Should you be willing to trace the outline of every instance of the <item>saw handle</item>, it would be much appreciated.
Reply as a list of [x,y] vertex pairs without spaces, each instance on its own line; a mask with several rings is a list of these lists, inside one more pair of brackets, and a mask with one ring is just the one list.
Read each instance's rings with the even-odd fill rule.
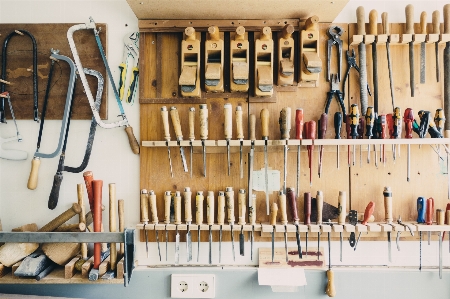
[[304,220],[304,224],[307,225],[311,224],[310,218],[311,214],[311,193],[309,192],[305,192],[304,195],[304,214],[305,218]]
[[53,184],[51,190],[49,197],[48,204],[48,208],[51,210],[55,209],[57,205],[59,197],[60,189],[63,178],[63,176],[62,172],[57,172],[54,176]]
[[365,35],[365,11],[363,6],[359,6],[356,11],[357,23],[357,35]]
[[250,120],[250,139],[251,141],[255,141],[256,139],[255,129],[256,127],[256,116],[254,114],[250,114],[249,118]]
[[148,192],[145,188],[141,190],[140,199],[141,218],[141,222],[144,224],[148,224],[149,219],[148,212]]
[[408,4],[405,9],[406,19],[406,28],[405,33],[408,34],[414,34],[414,7],[412,4]]
[[184,192],[185,213],[185,222],[190,223],[192,222],[192,208],[191,204],[192,192],[190,189],[190,187],[185,187]]
[[334,272],[330,269],[325,273],[327,273],[328,283],[327,281],[326,293],[329,297],[333,297],[336,295],[336,291],[334,283]]
[[239,216],[238,223],[240,225],[245,225],[246,223],[245,219],[246,213],[246,190],[244,189],[240,189],[238,195]]
[[383,33],[387,35],[390,35],[390,28],[388,18],[388,14],[387,12],[383,12],[381,15],[382,23]]
[[369,34],[373,35],[377,35],[378,17],[378,12],[374,9],[372,9],[369,13]]
[[362,223],[362,225],[367,225],[367,223],[372,215],[374,211],[375,205],[376,204],[372,201],[370,201],[366,207],[363,220]]
[[242,107],[237,105],[235,113],[236,121],[236,138],[239,139],[244,139],[243,126],[243,116]]
[[420,27],[421,29],[420,34],[427,34],[427,13],[424,11],[423,11],[420,16]]
[[128,137],[130,147],[131,147],[133,153],[135,154],[139,154],[140,152],[139,144],[135,136],[134,137],[133,129],[131,126],[127,125],[125,128],[125,131]]
[[31,169],[27,185],[27,188],[31,190],[35,190],[37,188],[38,178],[38,174],[40,163],[41,162],[39,157],[33,157],[32,161],[31,162]]
[[298,217],[297,204],[295,189],[293,188],[287,188],[286,193],[287,201],[289,202],[292,218],[294,223],[298,223],[299,219]]
[[226,140],[230,140],[232,137],[232,106],[230,103],[226,103],[225,105],[224,103],[224,135]]

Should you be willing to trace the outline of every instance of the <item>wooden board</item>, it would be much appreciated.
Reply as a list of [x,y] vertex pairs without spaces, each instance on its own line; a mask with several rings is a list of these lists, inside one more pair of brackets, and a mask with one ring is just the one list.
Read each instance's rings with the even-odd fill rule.
[[[32,73],[26,70],[33,68],[32,45],[30,38],[26,36],[13,35],[8,43],[7,54],[7,70],[6,79],[13,84],[5,87],[10,94],[15,116],[18,119],[33,119],[33,92]],[[73,24],[0,24],[0,43],[1,45],[8,34],[15,30],[27,30],[36,38],[38,54],[38,99],[39,115],[42,111],[44,98],[47,87],[47,81],[51,63],[49,57],[51,53],[50,49],[58,49],[60,54],[73,59],[67,39],[67,31]],[[53,77],[46,114],[46,119],[62,119],[67,93],[69,77],[69,65],[63,60],[54,65]],[[74,33],[74,41],[84,68],[90,68],[101,72],[105,81],[104,86],[108,86],[106,71],[92,30],[80,30]],[[92,119],[92,113],[81,82],[78,78],[76,85],[72,115],[72,119]],[[96,27],[101,27],[100,36],[103,47],[107,52],[107,24],[99,23]],[[102,119],[107,119],[107,88],[104,88],[100,113]],[[88,82],[94,97],[97,89],[97,79],[92,76],[87,76]],[[5,102],[6,119],[10,121],[11,115],[7,102]]]

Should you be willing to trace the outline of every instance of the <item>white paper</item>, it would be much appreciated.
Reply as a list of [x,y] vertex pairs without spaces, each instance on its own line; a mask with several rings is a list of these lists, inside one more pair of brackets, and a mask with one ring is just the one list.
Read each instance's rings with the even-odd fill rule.
[[259,285],[282,286],[302,286],[307,285],[307,283],[304,269],[294,268],[258,268],[258,281]]

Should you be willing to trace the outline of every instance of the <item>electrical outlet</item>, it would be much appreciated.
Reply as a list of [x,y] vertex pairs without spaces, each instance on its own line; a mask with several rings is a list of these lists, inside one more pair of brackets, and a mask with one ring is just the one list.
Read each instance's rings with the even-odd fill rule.
[[171,274],[171,298],[215,298],[215,274]]

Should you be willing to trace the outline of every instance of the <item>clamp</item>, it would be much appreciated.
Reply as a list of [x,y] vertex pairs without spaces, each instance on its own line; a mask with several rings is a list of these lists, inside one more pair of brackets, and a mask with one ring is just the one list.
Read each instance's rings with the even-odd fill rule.
[[[340,81],[339,76],[338,74],[331,74],[331,89],[327,94],[327,99],[325,107],[325,114],[328,114],[329,109],[333,96],[334,95],[335,95],[337,99],[342,110],[342,112],[344,116],[346,115],[346,111],[344,101],[343,92],[340,91],[339,86]],[[346,122],[345,116],[344,118],[344,122]]]
[[[354,49],[352,49],[351,54],[350,56],[350,51],[347,50],[346,52],[347,60],[348,67],[344,78],[344,83],[343,87],[344,91],[343,93],[343,97],[345,97],[345,90],[346,82],[350,72],[351,68],[355,68],[358,73],[360,73],[360,69],[356,62],[356,55]],[[372,96],[369,85],[367,83],[367,87],[368,93],[371,97]]]
[[332,26],[328,29],[327,33],[330,38],[327,42],[327,81],[330,81],[330,71],[331,59],[332,45],[336,45],[338,49],[338,75],[339,81],[341,80],[342,60],[342,47],[343,43],[340,37],[344,32],[343,28],[339,26],[335,25],[337,26]]

